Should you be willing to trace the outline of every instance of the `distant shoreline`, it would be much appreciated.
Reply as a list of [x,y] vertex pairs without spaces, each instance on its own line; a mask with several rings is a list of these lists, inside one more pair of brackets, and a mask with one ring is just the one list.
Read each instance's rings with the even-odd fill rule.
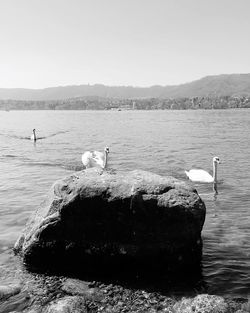
[[207,109],[201,108],[195,109],[189,108],[191,109],[144,109],[126,110],[127,109],[120,110],[116,110],[96,109],[20,109],[16,108],[18,109],[14,109],[8,110],[0,109],[0,112],[23,111],[21,112],[28,111],[55,111],[59,112],[66,111],[91,111],[95,112],[97,111],[102,112],[100,111],[109,112],[129,111],[208,111],[225,110],[246,109],[250,109],[250,108],[225,108],[211,109]]
[[112,111],[135,110],[185,110],[192,109],[190,110],[205,109],[220,109],[243,108],[250,108],[250,97],[244,96],[221,96],[219,97],[204,97],[182,98],[154,98],[132,99],[103,98],[99,97],[80,97],[61,100],[46,100],[42,101],[26,100],[15,100],[11,99],[5,100],[0,100],[0,110],[4,111],[17,110],[108,110]]

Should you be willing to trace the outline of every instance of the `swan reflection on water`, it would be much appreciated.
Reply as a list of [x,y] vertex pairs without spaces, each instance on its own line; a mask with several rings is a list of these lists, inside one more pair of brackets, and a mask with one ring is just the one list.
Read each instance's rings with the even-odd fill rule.
[[218,190],[217,182],[214,182],[213,184],[214,198],[216,200],[217,200]]
[[217,183],[213,183],[212,186],[209,186],[209,192],[208,190],[203,192],[200,190],[199,192],[199,186],[197,185],[195,185],[195,187],[198,191],[198,193],[200,197],[205,199],[208,200],[217,200],[218,194],[219,194],[218,189],[218,183],[216,182]]

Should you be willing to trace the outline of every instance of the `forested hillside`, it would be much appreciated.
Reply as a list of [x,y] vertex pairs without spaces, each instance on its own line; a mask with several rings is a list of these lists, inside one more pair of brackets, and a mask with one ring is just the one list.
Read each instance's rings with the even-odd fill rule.
[[143,87],[119,86],[87,85],[56,87],[41,89],[12,89],[0,88],[0,99],[4,100],[8,99],[15,100],[30,100],[37,101],[62,100],[72,98],[98,97],[105,98],[130,99],[155,98],[159,98],[163,99],[168,98],[183,98],[206,97],[211,97],[234,96],[238,97],[245,96],[250,96],[250,74],[231,74],[229,75],[208,76],[198,80],[185,84],[174,86],[156,86],[141,88]]

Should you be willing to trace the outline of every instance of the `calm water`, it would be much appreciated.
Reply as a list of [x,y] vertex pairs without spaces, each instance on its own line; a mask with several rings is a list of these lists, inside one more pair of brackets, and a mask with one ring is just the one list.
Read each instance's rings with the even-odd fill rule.
[[[81,155],[85,150],[94,149],[99,150],[106,146],[110,147],[110,155],[109,167],[125,171],[139,168],[164,175],[171,175],[186,181],[184,170],[195,166],[210,170],[212,169],[212,157],[218,155],[223,163],[219,165],[218,179],[219,177],[218,194],[214,194],[212,186],[208,184],[194,184],[207,207],[207,215],[202,234],[204,246],[203,251],[203,269],[202,273],[207,292],[211,293],[244,297],[250,295],[250,131],[250,110],[185,111],[27,111],[0,111],[0,264],[0,268],[7,268],[12,257],[11,248],[17,239],[30,215],[45,197],[48,190],[54,181],[81,168]],[[34,144],[28,139],[33,128],[36,128],[38,137],[45,137]],[[0,277],[0,281],[9,277]]]

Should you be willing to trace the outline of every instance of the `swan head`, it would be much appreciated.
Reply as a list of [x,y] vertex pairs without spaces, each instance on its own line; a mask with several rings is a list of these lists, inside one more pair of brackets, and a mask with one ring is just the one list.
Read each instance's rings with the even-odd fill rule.
[[110,151],[109,152],[109,147],[105,147],[104,151],[108,154]]
[[37,129],[33,129],[33,134],[36,130]]
[[221,164],[219,163],[221,163],[219,157],[218,158],[217,156],[213,158],[213,163]]

